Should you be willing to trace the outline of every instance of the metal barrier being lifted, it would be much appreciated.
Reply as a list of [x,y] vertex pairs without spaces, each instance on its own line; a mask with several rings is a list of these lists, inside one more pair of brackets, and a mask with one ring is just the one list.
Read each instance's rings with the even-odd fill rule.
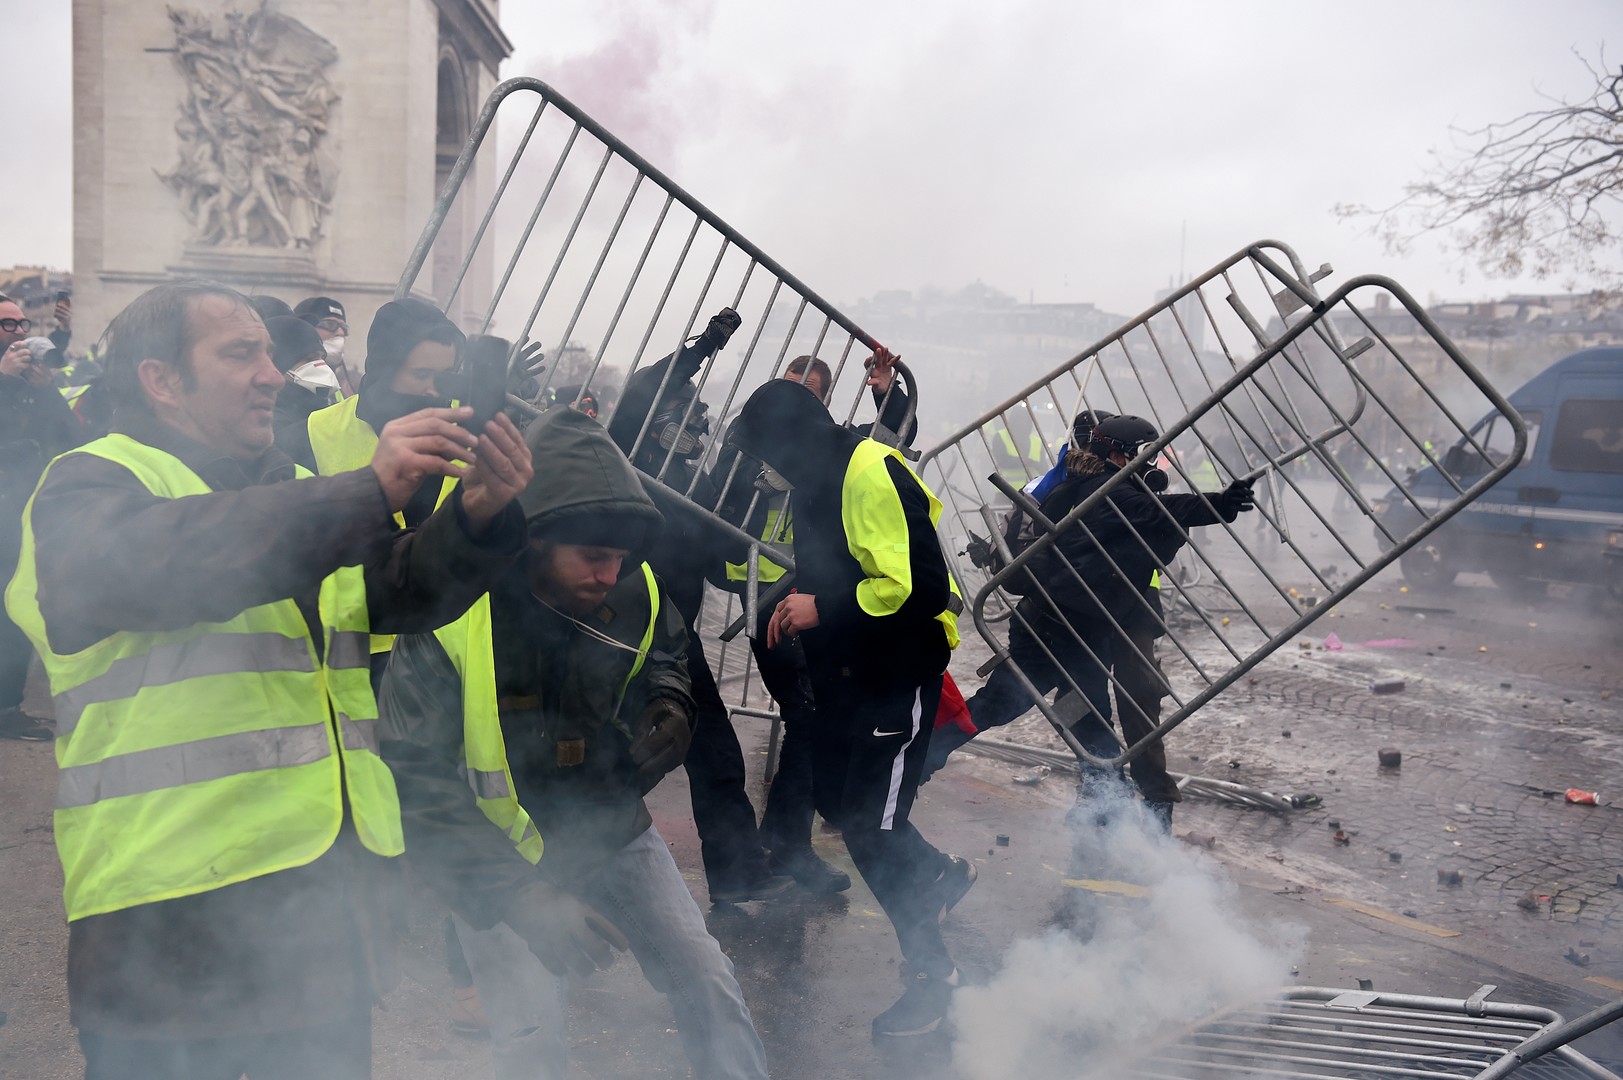
[[[981,674],[1006,663],[1073,751],[1098,766],[1130,761],[1395,560],[1425,558],[1425,537],[1513,469],[1527,447],[1522,419],[1401,287],[1384,277],[1358,277],[1325,297],[1315,288],[1331,268],[1309,273],[1288,246],[1263,240],[1236,253],[1044,378],[1006,400],[926,454],[919,470],[947,506],[941,524],[944,545],[979,632],[994,652]],[[1106,668],[1144,655],[1126,626],[1149,615],[1157,601],[1166,614],[1159,678],[1171,708],[1114,756],[1084,749],[1072,728],[1087,706],[1108,714],[1109,702],[1092,700],[1074,678],[1078,656]],[[1141,416],[1162,434],[1059,521],[1048,521],[1023,489],[1053,468],[1077,414],[1085,409]],[[1181,531],[1190,545],[1168,566],[1110,497],[1153,465],[1165,471],[1172,492],[1216,494],[1235,478],[1256,481],[1257,511],[1224,524],[1210,498],[1202,502],[1214,524]],[[1146,557],[1158,568],[1158,591],[1134,581],[1127,600],[1099,596],[1123,575],[1119,563]],[[1450,500],[1417,499],[1403,486],[1414,471],[1440,469],[1455,492]],[[1037,538],[1021,552],[1004,543],[1004,514],[1015,505],[1037,523]],[[1479,418],[1503,416],[1504,445],[1484,445]],[[1116,701],[1133,707],[1113,669],[1108,681]],[[1009,653],[1009,634],[1021,634],[1025,664]],[[1003,586],[1014,584],[1027,597],[1019,602]]]
[[[728,484],[754,485],[756,475],[719,477],[712,491],[700,483],[729,420],[758,385],[783,375],[795,356],[819,356],[829,367],[823,394],[836,420],[852,423],[867,394],[865,361],[875,339],[628,146],[543,81],[516,77],[499,84],[480,112],[399,281],[394,296],[430,298],[468,331],[497,333],[511,341],[510,368],[526,339],[545,346],[546,366],[519,406],[532,412],[579,404],[590,394],[610,430],[625,391],[636,375],[694,342],[721,308],[736,310],[743,323],[696,373],[695,390],[664,438],[653,425],[654,409],[634,420],[628,454],[646,474],[643,481],[662,509],[736,542],[790,570],[771,588],[761,588],[758,558],[750,557],[746,608],[770,602],[787,587],[794,566],[786,538],[746,536],[714,513]],[[735,712],[770,718],[772,711],[751,707],[748,674],[729,671],[725,649],[718,677],[744,688]],[[710,434],[710,454],[686,460],[678,447],[705,430]],[[724,640],[755,627],[729,600]],[[900,384],[908,393],[900,429],[910,424],[916,396],[910,373],[897,363]],[[652,396],[660,402],[677,382],[668,364]],[[873,436],[896,445],[896,432],[876,425]]]

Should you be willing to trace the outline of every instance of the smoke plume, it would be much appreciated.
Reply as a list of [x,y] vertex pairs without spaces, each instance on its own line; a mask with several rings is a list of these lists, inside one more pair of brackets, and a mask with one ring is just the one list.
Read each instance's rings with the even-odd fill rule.
[[966,1080],[987,1080],[1015,1076],[1037,1080],[1119,1076],[1121,1063],[1139,1050],[1226,1005],[1262,997],[1287,982],[1291,963],[1301,944],[1301,930],[1259,926],[1243,913],[1236,891],[1217,865],[1150,826],[1125,800],[1107,810],[1109,825],[1083,823],[1073,871],[1086,879],[1123,880],[1146,887],[1147,896],[1130,897],[1067,886],[1067,927],[1015,943],[1002,969],[988,985],[960,990],[954,1000],[955,1064]]

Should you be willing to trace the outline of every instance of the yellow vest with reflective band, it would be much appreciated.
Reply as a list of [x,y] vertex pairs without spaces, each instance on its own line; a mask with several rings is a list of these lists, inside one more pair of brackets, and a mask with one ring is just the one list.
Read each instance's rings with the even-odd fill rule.
[[1221,483],[1218,471],[1214,463],[1210,457],[1206,457],[1193,469],[1189,471],[1188,478],[1192,491],[1215,491]]
[[[310,863],[330,848],[343,820],[345,795],[360,841],[376,854],[393,856],[404,850],[399,804],[392,775],[377,753],[377,710],[369,682],[368,618],[362,569],[343,567],[320,583],[321,659],[301,610],[291,598],[254,606],[227,620],[163,632],[118,632],[74,654],[53,652],[38,603],[31,499],[25,511],[21,558],[6,594],[7,608],[42,656],[56,707],[58,783],[53,827],[65,877],[64,897],[69,920],[191,895]],[[69,453],[95,455],[127,468],[156,496],[172,499],[211,493],[207,484],[176,457],[115,433]]]
[[[309,414],[307,428],[319,475],[331,476],[369,466],[379,441],[377,434],[368,423],[357,416],[359,396],[353,396]],[[387,635],[372,635],[370,646],[371,653],[387,653],[392,648],[394,637]],[[436,509],[447,498],[458,481],[453,477],[445,477],[436,501]],[[405,528],[404,512],[397,512],[393,515],[398,527]]]
[[[906,462],[897,449],[866,438],[855,448],[846,470],[842,490],[842,520],[851,556],[857,560],[867,578],[856,587],[858,606],[870,616],[884,616],[898,611],[912,591],[909,535],[904,510],[884,463],[887,457]],[[949,608],[935,617],[944,626],[950,648],[956,648],[960,640],[956,625],[956,613]],[[938,525],[943,503],[914,475],[928,499],[931,526]],[[867,470],[878,468],[883,475],[879,481],[865,483],[858,480]],[[959,596],[957,586],[949,574],[948,581],[953,596]]]
[[[760,539],[767,542],[790,544],[793,540],[792,512],[788,506],[787,493],[781,497],[781,505],[768,508],[760,535]],[[787,571],[764,554],[758,560],[758,581],[764,585],[778,581]],[[748,580],[748,563],[726,563],[726,575],[729,580],[743,582]]]
[[[485,816],[505,832],[528,862],[537,863],[543,854],[543,837],[518,801],[506,755],[500,720],[488,593],[480,598],[461,618],[434,632],[462,681],[464,748],[469,783]],[[645,562],[641,567],[649,593],[649,620],[638,648],[638,655],[620,690],[621,699],[643,665],[652,643],[659,612],[659,589],[652,571]]]

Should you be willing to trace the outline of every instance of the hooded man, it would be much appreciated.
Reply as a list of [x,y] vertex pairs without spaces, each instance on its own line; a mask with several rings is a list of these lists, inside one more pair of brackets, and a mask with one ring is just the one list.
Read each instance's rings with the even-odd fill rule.
[[[820,858],[811,845],[813,818],[810,733],[817,720],[802,650],[792,641],[771,649],[765,647],[770,608],[756,614],[757,629],[749,642],[761,681],[777,706],[784,725],[784,738],[777,771],[768,789],[760,825],[761,842],[770,850],[770,866],[774,873],[788,874],[810,891],[828,893],[850,888],[850,876]],[[719,494],[715,509],[722,518],[769,543],[788,544],[793,540],[791,492],[785,479],[729,442],[719,453],[706,481]],[[907,422],[908,395],[893,371],[898,357],[880,345],[865,364],[878,420],[857,428],[858,435],[870,436],[877,425],[889,432],[901,432],[902,444],[910,446],[918,424]],[[831,391],[832,372],[825,360],[804,354],[790,361],[781,378],[802,384],[826,403]],[[712,561],[711,582],[746,599],[749,568],[744,555],[721,556]],[[757,560],[757,577],[763,590],[782,578],[786,570],[764,556]]]
[[893,924],[906,962],[906,993],[872,1023],[875,1037],[917,1035],[936,1029],[945,1016],[959,976],[940,934],[939,920],[961,899],[976,878],[972,864],[931,847],[908,819],[951,651],[957,645],[956,612],[961,609],[934,529],[942,508],[895,449],[837,425],[815,393],[794,382],[774,379],[752,393],[731,430],[729,440],[782,475],[794,487],[796,592],[780,601],[768,625],[768,648],[791,637],[803,643],[817,711],[812,751],[814,803],[823,817],[841,829],[853,861]]
[[[376,434],[386,423],[425,408],[446,406],[450,402],[436,389],[435,378],[454,369],[458,350],[465,336],[436,306],[412,297],[381,306],[368,333],[367,371],[356,394],[311,415],[304,439],[291,430],[284,451],[318,474],[329,475],[366,462],[376,444]],[[410,527],[425,519],[448,494],[456,478],[430,477],[397,517],[398,523]]]
[[280,443],[298,437],[296,433],[305,431],[311,414],[332,404],[339,387],[338,379],[329,366],[319,333],[305,321],[289,316],[272,316],[264,320],[272,339],[272,360],[288,382],[278,393],[275,419],[276,437]]
[[692,734],[692,709],[683,618],[641,556],[658,536],[661,516],[605,430],[579,411],[552,409],[529,426],[525,440],[547,469],[519,498],[530,529],[526,556],[464,619],[435,633],[399,638],[385,678],[383,752],[397,779],[413,866],[443,895],[457,916],[457,932],[488,1015],[498,1080],[562,1079],[567,1074],[567,972],[586,973],[616,945],[630,948],[652,984],[668,996],[696,1076],[765,1078],[765,1056],[733,974],[647,811],[643,796],[681,762]]

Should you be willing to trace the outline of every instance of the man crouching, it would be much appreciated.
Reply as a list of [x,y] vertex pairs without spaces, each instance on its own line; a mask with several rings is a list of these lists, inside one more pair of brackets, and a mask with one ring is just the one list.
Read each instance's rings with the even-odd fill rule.
[[603,427],[574,410],[553,410],[531,425],[525,440],[545,467],[519,497],[531,537],[525,557],[460,620],[434,633],[399,638],[382,687],[383,755],[397,778],[408,850],[415,869],[446,898],[491,1026],[497,1080],[566,1077],[568,975],[607,965],[610,945],[631,949],[651,983],[671,1000],[687,1055],[700,1077],[766,1077],[765,1055],[734,975],[650,817],[642,797],[683,760],[691,734],[691,709],[682,618],[639,556],[659,529],[661,516]]

